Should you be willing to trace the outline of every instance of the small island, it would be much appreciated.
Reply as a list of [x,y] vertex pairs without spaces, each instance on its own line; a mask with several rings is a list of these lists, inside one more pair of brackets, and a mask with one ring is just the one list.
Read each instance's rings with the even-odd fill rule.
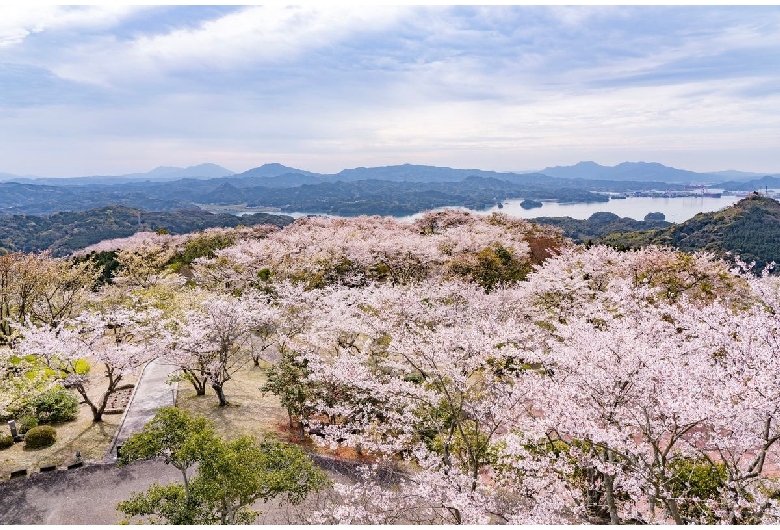
[[520,206],[524,209],[529,209],[540,208],[544,205],[543,204],[542,202],[530,199],[524,199],[520,204]]

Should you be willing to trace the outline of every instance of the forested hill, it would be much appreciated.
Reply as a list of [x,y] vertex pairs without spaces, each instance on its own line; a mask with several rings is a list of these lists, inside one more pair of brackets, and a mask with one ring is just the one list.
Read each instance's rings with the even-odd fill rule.
[[61,256],[107,239],[126,237],[143,230],[165,230],[172,234],[182,234],[213,227],[234,227],[239,225],[250,226],[261,224],[270,224],[281,227],[292,223],[293,217],[260,213],[239,217],[228,214],[214,214],[201,210],[184,210],[161,212],[152,212],[121,206],[109,206],[80,212],[66,212],[45,216],[22,215],[0,216],[0,255],[15,251],[33,252],[49,249],[56,256]]
[[578,243],[584,243],[615,233],[633,232],[655,230],[670,227],[672,223],[665,221],[664,213],[656,212],[650,213],[641,221],[626,217],[622,218],[612,212],[596,212],[587,219],[583,220],[567,217],[542,217],[534,218],[533,221],[539,224],[555,226],[563,230],[564,234]]
[[684,222],[664,229],[640,232],[624,232],[611,234],[601,239],[602,242],[619,247],[634,248],[650,244],[657,244],[676,247],[685,251],[709,251],[719,255],[727,253],[740,256],[742,260],[747,262],[756,261],[756,270],[761,270],[765,264],[774,261],[780,263],[780,202],[756,193],[741,200],[732,206],[716,212],[701,213]]

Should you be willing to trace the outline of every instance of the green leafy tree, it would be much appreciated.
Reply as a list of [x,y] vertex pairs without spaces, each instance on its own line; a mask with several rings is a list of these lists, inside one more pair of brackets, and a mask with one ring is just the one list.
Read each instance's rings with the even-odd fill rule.
[[187,411],[178,408],[171,407],[160,409],[142,431],[131,436],[122,447],[119,459],[120,464],[126,464],[135,460],[162,457],[166,464],[172,465],[181,472],[183,479],[183,501],[189,504],[190,484],[191,478],[190,471],[195,464],[201,460],[204,452],[210,449],[217,439],[212,423],[204,417],[195,417]]
[[202,514],[196,513],[197,508],[194,504],[187,502],[185,489],[181,484],[173,483],[166,485],[162,485],[155,483],[145,492],[133,494],[130,499],[121,502],[117,505],[117,509],[129,516],[147,516],[146,523],[151,524],[165,524],[178,525],[195,524],[196,520],[202,519]]
[[274,393],[280,400],[282,406],[287,410],[290,428],[294,428],[294,419],[297,423],[299,430],[299,438],[303,439],[304,435],[303,431],[304,423],[314,411],[308,403],[312,390],[312,385],[306,379],[309,373],[306,359],[299,359],[297,352],[282,348],[280,360],[267,371],[267,382],[260,388],[264,392]]
[[728,476],[726,466],[721,463],[715,463],[703,458],[680,458],[674,462],[671,467],[672,475],[669,486],[673,495],[678,501],[680,514],[686,523],[715,524],[717,519],[711,506],[716,504],[727,487]]
[[264,441],[258,445],[252,437],[244,436],[232,441],[221,441],[217,444],[216,451],[201,461],[197,477],[193,484],[200,512],[205,519],[203,522],[226,524],[252,523],[260,513],[247,508],[257,500],[268,501],[277,497],[296,505],[304,500],[310,491],[319,490],[327,483],[327,476],[297,447],[274,441]]
[[60,386],[56,386],[35,398],[31,403],[31,407],[40,423],[60,423],[75,420],[78,415],[78,399],[73,393]]
[[[122,450],[122,463],[141,458],[165,457],[166,461],[181,470],[184,477],[184,484],[154,485],[146,492],[136,493],[129,499],[118,504],[117,509],[130,517],[146,517],[146,522],[153,524],[249,524],[254,522],[259,513],[248,508],[257,500],[266,501],[277,498],[296,504],[302,502],[310,492],[319,490],[328,484],[327,476],[298,448],[275,441],[264,441],[259,444],[247,435],[231,441],[226,441],[217,436],[208,420],[174,408],[161,410],[142,432],[132,436]],[[197,473],[193,478],[189,476],[187,471],[197,463]]]
[[508,285],[520,281],[524,281],[531,270],[531,265],[526,261],[517,259],[510,250],[501,245],[495,245],[484,249],[472,255],[468,255],[454,262],[451,266],[453,272],[457,275],[469,278],[483,287],[486,292],[491,292],[501,285]]

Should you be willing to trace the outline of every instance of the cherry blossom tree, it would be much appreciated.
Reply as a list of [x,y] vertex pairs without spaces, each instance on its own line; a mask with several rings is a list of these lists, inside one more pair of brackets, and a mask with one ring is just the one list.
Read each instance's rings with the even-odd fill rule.
[[[33,355],[41,359],[55,374],[65,387],[75,389],[90,408],[95,422],[102,421],[102,417],[110,397],[117,391],[122,381],[157,355],[148,340],[154,333],[156,320],[160,313],[150,310],[143,312],[119,309],[103,313],[87,312],[70,321],[64,322],[53,328],[29,325],[21,330],[22,340],[13,349],[23,355]],[[90,360],[102,367],[106,387],[96,400],[89,393],[94,378],[90,375]]]
[[[605,246],[574,247],[554,231],[500,214],[482,216],[453,210],[427,213],[411,224],[378,217],[301,219],[282,230],[239,230],[174,238],[156,235],[126,246],[125,291],[107,287],[93,298],[94,307],[138,307],[121,318],[114,308],[69,319],[79,311],[43,318],[46,296],[18,296],[5,306],[18,309],[20,299],[37,320],[25,327],[12,355],[28,354],[59,371],[75,388],[84,377],[77,367],[87,355],[106,365],[108,385],[151,353],[142,338],[154,336],[167,361],[180,367],[201,395],[211,385],[222,405],[228,404],[223,386],[250,360],[272,362],[263,390],[278,395],[301,439],[307,433],[323,445],[352,447],[376,461],[356,484],[334,486],[338,504],[312,515],[322,522],[377,523],[415,522],[438,523],[771,523],[780,521],[777,480],[780,400],[780,362],[777,357],[780,307],[780,282],[774,277],[731,270],[708,253],[689,254],[657,246],[624,253]],[[169,264],[185,254],[191,242],[192,276],[188,286]]]
[[[418,504],[427,498],[428,509],[449,521],[478,523],[493,520],[515,520],[515,514],[532,513],[531,519],[541,513],[520,505],[533,504],[533,496],[530,477],[528,495],[513,499],[506,494],[499,503],[493,489],[486,486],[485,475],[501,453],[502,439],[521,417],[533,418],[525,409],[529,388],[517,381],[526,377],[537,378],[523,360],[529,347],[533,349],[533,326],[500,314],[496,302],[499,297],[485,294],[481,288],[469,284],[428,282],[419,286],[404,288],[385,286],[359,289],[335,289],[323,294],[312,327],[298,337],[298,359],[307,363],[309,385],[306,404],[318,411],[309,420],[309,426],[325,434],[327,443],[352,445],[374,454],[397,455],[422,468],[399,491],[393,502],[399,502],[402,497]],[[332,392],[322,392],[323,388],[339,389],[335,400]],[[543,485],[550,488],[557,478]],[[422,494],[436,491],[433,497]]]
[[181,369],[196,390],[197,395],[205,395],[206,385],[210,385],[217,395],[220,406],[228,405],[223,386],[232,379],[234,373],[247,363],[253,356],[253,335],[256,330],[269,323],[265,302],[255,297],[234,298],[227,296],[215,296],[206,299],[198,310],[187,311],[183,317],[171,319],[166,325],[169,331],[166,341],[166,360]]
[[[337,283],[357,287],[377,281],[400,285],[431,277],[452,276],[466,276],[477,282],[484,276],[485,263],[494,261],[507,272],[499,279],[515,281],[522,279],[531,267],[530,240],[535,244],[534,264],[540,263],[546,249],[566,246],[564,239],[557,230],[541,228],[525,221],[498,214],[479,216],[465,212],[445,211],[429,214],[415,223],[405,223],[389,218],[363,216],[349,219],[317,217],[301,218],[283,230],[269,233],[265,238],[240,239],[235,245],[216,252],[216,258],[197,260],[194,270],[195,278],[201,285],[228,290],[256,286],[270,277],[304,283],[316,288]],[[490,279],[484,286],[491,288],[496,282]],[[546,247],[539,248],[541,241]]]
[[[763,306],[745,297],[746,279],[723,276],[724,268],[705,255],[692,260],[670,250],[654,249],[640,253],[621,253],[599,247],[550,259],[522,285],[489,293],[460,282],[426,282],[407,287],[385,285],[319,291],[310,325],[291,342],[295,361],[307,369],[301,398],[310,431],[323,433],[327,443],[352,445],[376,455],[395,455],[416,471],[390,491],[371,480],[344,490],[341,511],[346,521],[390,522],[401,507],[424,506],[442,520],[453,522],[652,521],[688,522],[729,521],[724,512],[739,513],[738,521],[774,518],[769,484],[759,468],[775,440],[773,431],[762,438],[759,427],[766,425],[725,406],[746,393],[736,367],[746,365],[739,344],[756,344],[735,336],[735,322],[755,322]],[[731,328],[721,323],[702,328],[709,310],[732,322]],[[665,263],[681,263],[691,270],[658,272],[651,266],[655,259],[662,271]],[[716,447],[726,448],[743,463],[741,469],[717,454]],[[706,487],[692,483],[692,473],[708,472],[713,484]],[[733,373],[723,369],[718,351],[729,351]],[[721,467],[744,484],[735,490],[734,479],[721,480]],[[750,436],[725,433],[739,422]],[[771,350],[774,331],[762,340]],[[755,406],[757,397],[740,399]],[[366,504],[368,496],[384,501]],[[767,374],[777,373],[768,363]]]
[[765,275],[761,277],[742,276],[749,284],[756,301],[748,307],[719,303],[701,306],[685,301],[670,316],[681,329],[707,353],[720,381],[716,402],[720,405],[710,419],[708,434],[701,443],[709,459],[726,467],[727,479],[722,496],[717,499],[716,510],[719,519],[732,524],[776,521],[780,511],[772,492],[778,491],[778,487],[770,481],[766,473],[767,468],[777,468],[779,461],[776,447],[780,436],[779,414],[780,392],[780,364],[776,353],[780,344],[778,314],[778,280]]
[[0,342],[9,342],[15,325],[29,320],[39,325],[56,327],[59,322],[72,317],[84,309],[91,291],[95,284],[99,273],[95,267],[88,263],[73,263],[69,260],[54,258],[47,251],[39,254],[14,253],[0,256]]

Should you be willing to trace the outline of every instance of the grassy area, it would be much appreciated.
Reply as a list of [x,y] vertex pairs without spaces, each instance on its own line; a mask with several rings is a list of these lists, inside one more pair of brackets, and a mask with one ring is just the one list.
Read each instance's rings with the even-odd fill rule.
[[[260,390],[266,379],[264,366],[256,367],[250,362],[235,374],[233,379],[224,386],[229,405],[225,407],[219,407],[217,398],[209,387],[205,396],[196,396],[193,388],[188,382],[180,382],[178,387],[177,406],[213,420],[218,433],[229,438],[246,434],[261,438],[270,435],[283,440],[299,443],[296,431],[289,431],[287,412],[281,406],[277,397],[269,393],[263,394]],[[57,441],[52,447],[36,450],[24,450],[24,443],[17,443],[13,447],[0,451],[0,480],[8,479],[11,472],[20,469],[27,469],[28,473],[37,472],[41,466],[55,465],[62,466],[75,462],[75,451],[80,451],[84,460],[102,461],[119,424],[121,414],[104,414],[104,422],[93,423],[91,412],[85,404],[81,404],[77,420],[57,425]],[[357,457],[352,450],[342,449],[337,455],[349,458]],[[308,440],[301,445],[319,452],[331,453],[315,446]],[[95,392],[102,390],[101,381],[95,377]],[[2,429],[8,433],[8,426]],[[100,374],[96,368],[93,373]]]
[[180,382],[178,388],[177,407],[205,416],[213,421],[218,433],[227,437],[234,437],[246,434],[260,438],[271,433],[281,438],[287,438],[282,428],[287,425],[286,411],[281,407],[277,398],[271,394],[264,395],[259,389],[265,381],[265,367],[255,367],[250,361],[223,386],[230,405],[220,408],[216,396],[211,388],[207,388],[206,396],[196,396],[194,388],[188,382]]

